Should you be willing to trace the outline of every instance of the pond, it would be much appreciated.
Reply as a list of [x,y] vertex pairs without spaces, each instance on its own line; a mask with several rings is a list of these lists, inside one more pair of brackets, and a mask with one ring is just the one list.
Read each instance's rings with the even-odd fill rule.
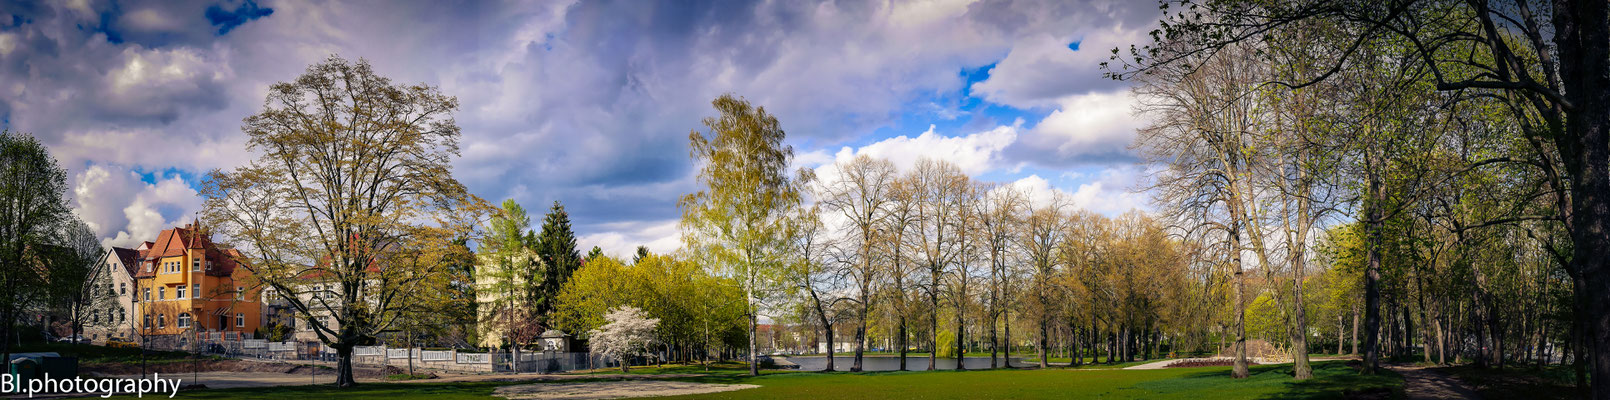
[[[894,371],[899,369],[899,356],[864,356],[863,371]],[[825,369],[827,361],[825,356],[792,356],[785,359],[799,365],[801,371],[820,371]],[[963,361],[968,369],[990,369],[990,357],[968,357]],[[917,371],[926,370],[929,362],[926,356],[921,358],[913,357],[907,357],[906,370]],[[834,356],[835,370],[840,371],[849,371],[854,361],[853,356]],[[955,369],[957,361],[953,358],[941,358],[936,361],[936,369],[945,370]],[[1018,357],[1012,357],[1013,366],[1024,366],[1022,359]],[[1004,366],[1004,358],[998,360],[998,366]]]

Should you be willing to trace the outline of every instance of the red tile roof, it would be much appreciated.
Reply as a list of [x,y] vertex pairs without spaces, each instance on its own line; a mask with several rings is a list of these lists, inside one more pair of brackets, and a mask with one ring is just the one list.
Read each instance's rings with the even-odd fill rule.
[[153,277],[160,263],[160,258],[186,255],[186,250],[200,250],[206,261],[206,274],[212,276],[231,276],[238,265],[239,252],[233,249],[219,249],[208,236],[197,232],[189,226],[179,227],[163,230],[155,242],[145,242],[149,250],[138,250],[141,267],[135,273],[136,277]]

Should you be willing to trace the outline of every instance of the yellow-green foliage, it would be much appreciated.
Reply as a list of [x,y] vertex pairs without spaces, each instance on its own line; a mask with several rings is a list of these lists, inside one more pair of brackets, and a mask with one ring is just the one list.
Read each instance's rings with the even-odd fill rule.
[[662,320],[658,332],[664,341],[687,344],[702,342],[708,337],[711,342],[720,342],[734,337],[734,333],[748,331],[742,316],[743,296],[732,279],[712,275],[695,263],[668,256],[650,255],[630,265],[612,257],[604,256],[589,260],[571,276],[559,293],[554,316],[555,327],[580,336],[603,324],[603,315],[611,308],[627,305],[643,309],[650,317]]

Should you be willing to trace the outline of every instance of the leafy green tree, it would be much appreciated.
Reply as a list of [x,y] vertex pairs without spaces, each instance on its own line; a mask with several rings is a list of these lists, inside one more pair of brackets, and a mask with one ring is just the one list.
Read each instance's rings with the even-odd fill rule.
[[636,249],[633,259],[634,264],[651,255],[650,252],[646,246],[639,245]]
[[71,218],[64,195],[67,189],[65,173],[43,144],[32,136],[7,130],[0,133],[0,359],[8,360],[17,334],[14,330],[23,309],[36,300],[44,278],[39,270],[45,247],[53,242],[60,226]]
[[490,231],[481,248],[480,262],[476,269],[480,307],[488,312],[483,317],[483,334],[500,336],[517,361],[520,348],[541,333],[539,328],[532,319],[534,312],[536,277],[542,276],[542,262],[527,244],[525,233],[530,224],[525,209],[512,199],[503,201],[500,212],[490,221]]
[[[1529,142],[1541,182],[1551,189],[1549,199],[1570,242],[1568,257],[1556,257],[1574,283],[1573,304],[1577,330],[1585,331],[1586,343],[1610,343],[1610,234],[1610,144],[1610,80],[1610,7],[1603,0],[1433,1],[1352,2],[1335,0],[1283,1],[1164,2],[1165,15],[1151,45],[1132,47],[1126,55],[1114,49],[1113,59],[1124,64],[1124,71],[1110,75],[1121,79],[1147,73],[1154,67],[1309,26],[1302,21],[1320,21],[1337,40],[1316,58],[1329,67],[1316,69],[1308,76],[1273,83],[1289,87],[1301,87],[1331,79],[1346,79],[1342,72],[1351,68],[1376,66],[1390,55],[1361,50],[1375,43],[1394,46],[1407,56],[1391,67],[1452,97],[1452,103],[1500,101],[1516,129],[1510,136]],[[1610,346],[1591,346],[1593,373],[1591,396],[1610,399]],[[1376,208],[1388,197],[1372,189],[1365,218],[1380,222],[1386,215]],[[1373,302],[1378,260],[1376,255],[1366,276],[1367,302]],[[1382,245],[1379,234],[1370,233],[1374,247]],[[1384,170],[1383,165],[1368,165],[1370,169]],[[1365,328],[1370,341],[1375,332]]]
[[561,203],[555,201],[544,217],[540,233],[533,243],[540,258],[545,266],[539,288],[540,292],[536,299],[536,311],[545,326],[548,322],[549,316],[555,307],[555,299],[567,280],[581,264],[582,260],[577,250],[575,237],[569,216]]
[[750,375],[758,375],[758,344],[754,335],[762,303],[776,286],[777,276],[789,259],[784,253],[789,241],[786,236],[790,210],[800,203],[799,190],[786,172],[793,157],[792,147],[783,143],[785,134],[775,117],[761,107],[754,107],[747,101],[729,94],[717,98],[712,103],[720,115],[703,119],[710,132],[702,134],[695,130],[689,134],[692,155],[702,166],[697,179],[706,189],[683,197],[679,203],[683,213],[682,224],[687,247],[700,262],[719,267],[739,280],[745,294],[749,319],[749,341]]

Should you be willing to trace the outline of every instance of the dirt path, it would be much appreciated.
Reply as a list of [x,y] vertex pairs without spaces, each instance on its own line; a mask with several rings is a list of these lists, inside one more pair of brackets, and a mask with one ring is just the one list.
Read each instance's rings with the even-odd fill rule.
[[1456,378],[1438,371],[1415,366],[1390,366],[1386,367],[1403,376],[1405,393],[1408,399],[1415,400],[1472,399],[1477,399],[1481,398],[1472,388]]

